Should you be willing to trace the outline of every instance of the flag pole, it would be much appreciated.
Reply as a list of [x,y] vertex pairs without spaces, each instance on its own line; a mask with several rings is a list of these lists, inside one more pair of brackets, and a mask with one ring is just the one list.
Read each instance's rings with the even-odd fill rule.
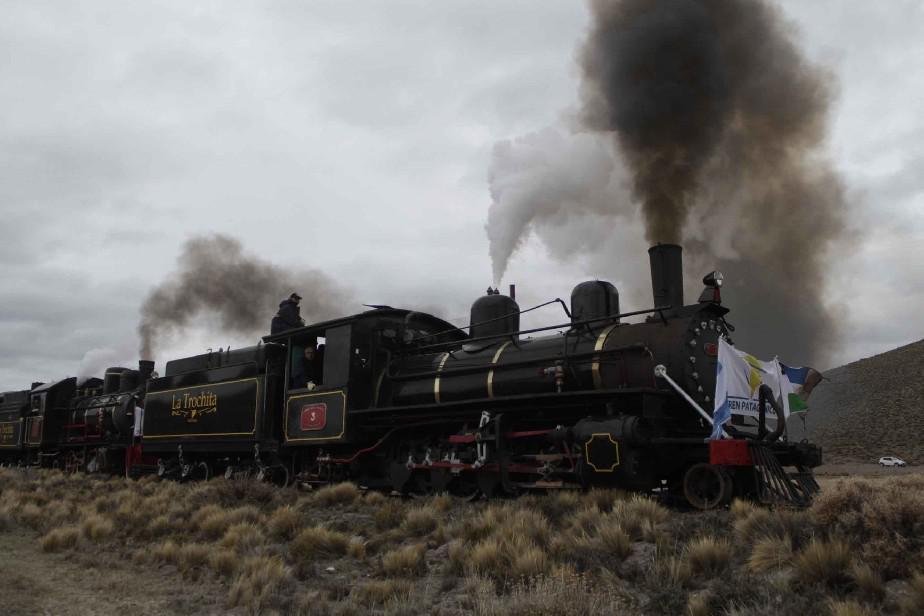
[[[714,427],[714,423],[712,417],[689,396],[668,374],[664,365],[658,363],[654,369],[655,376],[663,379],[697,411],[702,417],[708,421],[710,425]],[[730,436],[723,428],[721,432],[724,438],[730,438]]]

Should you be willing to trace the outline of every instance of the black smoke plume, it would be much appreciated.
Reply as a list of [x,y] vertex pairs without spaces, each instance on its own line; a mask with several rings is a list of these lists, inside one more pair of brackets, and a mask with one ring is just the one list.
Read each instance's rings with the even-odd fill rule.
[[[826,267],[845,231],[843,184],[821,152],[833,91],[827,73],[806,60],[796,47],[792,29],[776,7],[763,0],[592,0],[590,32],[579,53],[582,81],[578,130],[612,140],[614,161],[629,175],[623,190],[608,193],[608,215],[630,217],[639,211],[648,243],[667,242],[684,245],[688,278],[696,279],[714,266],[725,270],[729,284],[725,298],[740,329],[736,341],[750,351],[803,361],[818,361],[828,354],[836,340],[835,317],[823,299]],[[515,176],[520,185],[540,172],[538,167],[491,175],[494,202],[488,219],[542,222],[542,213],[526,217],[512,190],[498,198],[496,192]],[[542,211],[600,212],[599,206],[581,203],[541,204]],[[529,229],[524,225],[506,235],[519,242]],[[496,247],[492,238],[492,255],[514,252]],[[495,272],[504,272],[505,263],[495,263]],[[601,252],[611,253],[613,248],[600,246]],[[631,262],[645,264],[641,256]]]
[[284,268],[245,253],[242,244],[232,237],[218,234],[191,238],[186,242],[178,259],[176,270],[162,283],[151,291],[142,306],[139,330],[141,358],[152,358],[156,344],[163,333],[183,330],[195,316],[206,314],[217,316],[216,330],[234,334],[258,336],[269,333],[269,324],[279,302],[294,291],[302,296],[301,313],[306,322],[321,320],[344,312],[348,307],[347,293],[321,272],[297,267]]

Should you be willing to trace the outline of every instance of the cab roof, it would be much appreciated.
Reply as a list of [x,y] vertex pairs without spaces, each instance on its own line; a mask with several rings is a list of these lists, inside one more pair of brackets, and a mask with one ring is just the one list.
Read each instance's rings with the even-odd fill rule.
[[308,334],[334,327],[365,321],[382,319],[396,321],[407,322],[413,319],[417,325],[423,324],[431,326],[434,334],[441,334],[453,339],[464,340],[468,336],[456,326],[444,320],[427,313],[387,306],[381,306],[364,312],[316,323],[309,324],[303,327],[286,330],[277,334],[266,335],[262,338],[264,342],[283,342],[291,337],[303,334]]

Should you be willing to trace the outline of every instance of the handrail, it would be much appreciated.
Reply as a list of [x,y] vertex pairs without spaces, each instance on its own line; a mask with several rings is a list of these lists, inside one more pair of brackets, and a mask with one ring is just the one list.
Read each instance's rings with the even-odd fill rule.
[[[439,376],[444,377],[502,369],[507,369],[564,360],[561,356],[543,356],[530,359],[499,364],[480,364],[440,370],[441,371],[428,371],[396,375],[389,372],[387,367],[384,377],[392,381],[404,381]],[[648,347],[639,342],[619,347],[590,351],[566,356],[567,359],[574,360],[600,358],[607,355],[636,350],[641,351],[648,351]]]
[[571,314],[562,298],[556,298],[547,302],[516,312],[512,312],[502,316],[479,322],[470,324],[466,326],[461,326],[435,333],[425,334],[407,341],[407,345],[418,341],[439,336],[461,330],[471,329],[477,326],[483,325],[503,320],[513,315],[521,315],[538,309],[556,303],[560,303],[569,319]]
[[660,313],[673,309],[671,304],[652,308],[634,311],[579,321],[565,323],[518,331],[466,339],[461,341],[452,341],[416,347],[413,351],[421,351],[441,349],[450,346],[457,346],[463,344],[508,338],[512,338],[519,335],[535,333],[568,327],[572,328],[583,325],[613,321],[625,317],[635,316],[643,314]]

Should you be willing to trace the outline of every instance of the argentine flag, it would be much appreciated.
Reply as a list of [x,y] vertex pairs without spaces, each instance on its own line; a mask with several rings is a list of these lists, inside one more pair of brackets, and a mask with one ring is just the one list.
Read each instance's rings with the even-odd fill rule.
[[[724,339],[720,339],[716,379],[715,404],[713,415],[713,431],[709,439],[717,440],[722,438],[723,426],[730,420],[731,416],[727,393],[727,370],[726,366],[729,358],[727,349],[725,348],[729,346]],[[723,366],[723,358],[726,362]]]

